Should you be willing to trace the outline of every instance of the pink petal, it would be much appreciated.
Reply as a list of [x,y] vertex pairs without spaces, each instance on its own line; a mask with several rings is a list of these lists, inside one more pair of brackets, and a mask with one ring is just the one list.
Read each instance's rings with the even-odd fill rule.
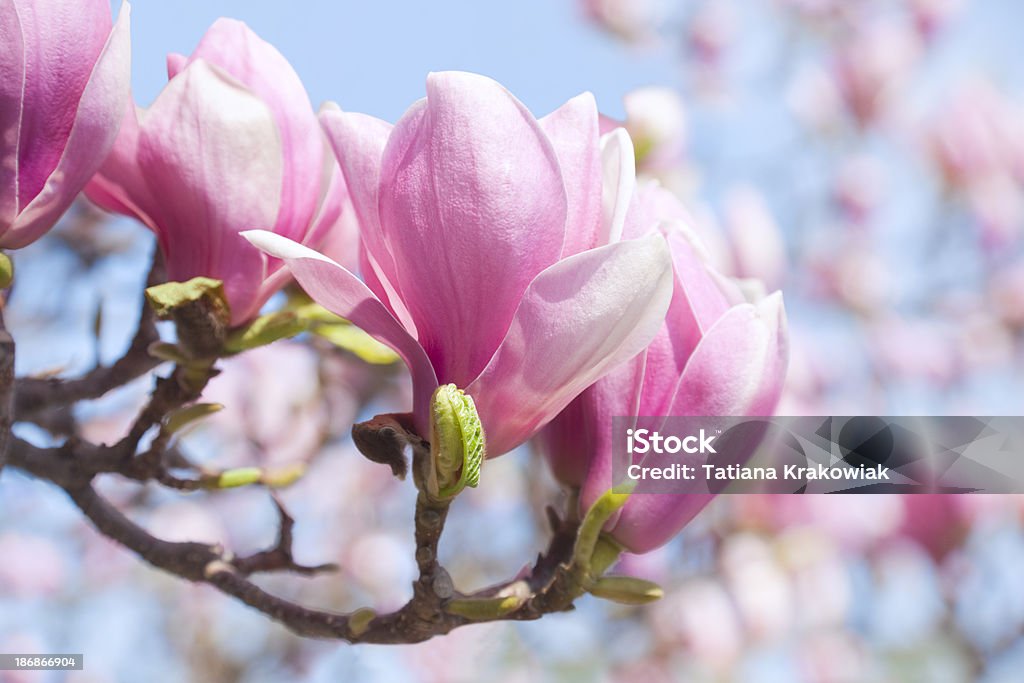
[[0,236],[12,223],[19,210],[18,193],[19,149],[25,74],[25,48],[17,5],[11,2],[1,2],[0,7],[0,45],[5,46],[0,52],[0,145],[0,198]]
[[584,391],[551,421],[540,433],[546,456],[558,481],[571,486],[580,486],[589,481],[607,482],[600,491],[587,499],[587,507],[611,486],[612,419],[616,417],[640,415],[640,401],[647,356],[645,350],[620,365]]
[[166,67],[168,79],[169,80],[173,78],[185,68],[189,60],[188,56],[177,53],[169,53],[166,58]]
[[711,326],[729,310],[730,304],[717,285],[710,270],[694,249],[689,237],[678,225],[664,224],[663,230],[672,254],[674,275],[674,293],[665,324],[649,348],[643,394],[639,415],[655,416],[668,414],[686,365],[695,349]]
[[[79,118],[80,101],[89,82],[93,80],[99,56],[107,49],[112,26],[109,3],[105,0],[83,0],[79,2],[45,2],[19,0],[12,2],[20,20],[25,56],[25,75],[19,149],[19,206],[24,208],[39,194],[61,159],[73,127]],[[110,92],[94,92],[92,97],[117,98],[120,93]],[[121,32],[128,34],[126,25]],[[128,41],[127,36],[118,40]]]
[[395,259],[398,288],[416,324],[419,337],[442,381],[465,386],[485,367],[507,330],[523,292],[538,273],[559,259],[564,239],[567,200],[556,154],[534,117],[511,94],[493,80],[469,73],[441,73],[428,76],[426,105],[414,106],[397,124],[384,151],[379,204],[382,229]]
[[155,201],[139,168],[137,159],[140,128],[140,118],[144,117],[146,112],[129,102],[115,143],[103,164],[85,187],[85,194],[93,202],[105,210],[135,217],[150,228],[160,239],[162,248],[166,248],[165,237],[160,231],[159,203]]
[[333,106],[320,113],[321,124],[336,156],[345,178],[354,210],[358,221],[362,243],[366,253],[362,255],[361,269],[368,285],[377,296],[408,329],[412,329],[410,316],[398,292],[394,261],[381,232],[378,210],[378,201],[381,159],[392,125],[365,114],[343,112]]
[[558,158],[567,192],[567,210],[566,233],[562,256],[568,256],[597,246],[602,214],[602,172],[596,103],[592,94],[585,93],[570,100],[556,111],[541,119],[539,123],[553,145]]
[[159,196],[168,275],[171,280],[183,280],[200,275],[223,279],[235,323],[243,322],[258,309],[259,286],[263,278],[263,263],[258,253],[247,247],[238,233],[243,230],[273,227],[278,213],[282,170],[279,136],[268,107],[226,73],[202,60],[197,60],[169,83],[146,114],[139,136],[138,165],[154,196]]
[[[788,345],[785,318],[781,295],[777,292],[756,305],[742,304],[731,309],[710,328],[690,358],[679,384],[679,390],[667,415],[717,416],[722,415],[767,415],[773,412],[780,396],[788,358]],[[709,503],[712,494],[641,494],[631,498],[610,530],[616,539],[632,552],[643,553],[664,544]],[[593,482],[594,488],[608,487],[611,478],[610,467],[601,480]],[[594,491],[587,491],[590,501],[596,498]]]
[[[129,105],[130,51],[129,19],[130,6],[125,3],[86,84],[74,114],[73,124],[56,165],[44,184],[21,211],[2,241],[3,248],[18,248],[36,239],[57,221],[96,170],[115,142],[122,114]],[[18,174],[23,181],[26,169],[23,164]],[[23,121],[22,138],[24,143],[25,130]]]
[[531,283],[525,294],[506,337],[480,376],[467,389],[474,397],[484,423],[489,454],[495,456],[507,452],[533,435],[588,386],[645,348],[661,326],[672,295],[671,262],[666,243],[660,235],[653,234],[645,238],[613,244],[577,254],[548,268]]
[[300,78],[285,58],[275,47],[263,40],[241,21],[221,17],[210,27],[185,66],[202,59],[219,67],[243,84],[269,107],[279,130],[284,161],[280,199],[279,216],[273,231],[302,242],[319,204],[321,166],[325,152],[318,122]]
[[695,222],[690,213],[673,193],[660,185],[656,180],[636,184],[626,216],[623,231],[623,239],[632,239],[643,235],[656,228],[664,221],[677,221],[692,226]]
[[777,291],[757,304],[742,304],[731,309],[710,328],[691,356],[684,371],[669,414],[683,416],[771,415],[778,401],[788,362],[788,335],[782,297]]
[[[314,248],[349,270],[353,270],[358,260],[358,228],[342,174],[333,154],[325,154],[323,160],[323,174],[321,185],[324,189],[317,215],[302,241],[304,245]],[[255,306],[260,307],[291,279],[291,274],[278,259],[270,257],[267,262],[267,276],[261,286],[261,294]]]
[[616,540],[631,552],[639,554],[645,553],[664,545],[710,503],[715,496],[711,494],[683,493],[635,494],[620,512],[609,531]]
[[422,436],[429,433],[429,401],[437,382],[434,372],[423,350],[371,291],[350,272],[321,254],[278,235],[264,231],[247,231],[242,236],[267,254],[283,260],[299,283],[311,298],[325,308],[349,320],[379,341],[392,347],[403,359],[412,372],[414,387],[414,413],[417,419],[417,428]]

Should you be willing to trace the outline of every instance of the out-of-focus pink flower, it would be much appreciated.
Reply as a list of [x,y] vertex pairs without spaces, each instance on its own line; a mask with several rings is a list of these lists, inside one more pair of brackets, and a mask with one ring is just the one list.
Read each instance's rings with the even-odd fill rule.
[[700,66],[706,69],[715,69],[721,66],[724,53],[733,37],[736,20],[732,8],[726,0],[704,0],[690,20],[687,33],[687,43],[690,51]]
[[989,296],[996,312],[1008,327],[1018,331],[1024,328],[1024,263],[1019,263],[995,274],[989,284]]
[[249,320],[288,277],[275,260],[267,264],[237,233],[249,229],[266,229],[303,243],[318,245],[324,234],[338,223],[346,195],[342,178],[326,144],[302,82],[283,56],[241,22],[222,18],[213,24],[191,57],[168,56],[169,82],[149,109],[129,108],[113,151],[87,190],[88,197],[105,209],[136,217],[157,234],[171,281],[206,276],[223,280],[235,325]]
[[637,175],[644,178],[657,180],[675,192],[684,195],[689,194],[696,184],[697,172],[687,157],[688,123],[686,106],[679,92],[672,88],[651,85],[628,92],[623,99],[626,117],[623,122],[601,115],[599,127],[603,135],[619,127],[624,127],[632,139],[635,150]]
[[744,646],[743,626],[736,611],[735,604],[728,592],[718,581],[710,578],[700,578],[686,583],[651,607],[649,614],[652,624],[652,635],[668,646],[682,646],[705,666],[709,668],[720,678],[726,677],[734,665]]
[[582,0],[583,9],[587,16],[609,32],[628,42],[640,43],[654,40],[658,29],[664,21],[667,3],[662,0]]
[[873,342],[870,347],[876,363],[884,376],[920,379],[943,385],[951,381],[958,373],[958,354],[953,333],[938,321],[926,319],[909,319],[887,314],[874,321],[869,331]]
[[587,386],[642,350],[659,330],[672,295],[671,259],[664,238],[657,234],[620,240],[635,183],[632,145],[625,131],[617,130],[599,139],[597,107],[589,93],[575,98],[539,121],[500,84],[479,75],[452,72],[429,75],[426,98],[414,104],[394,127],[366,115],[337,112],[326,113],[322,120],[342,165],[362,231],[361,262],[366,284],[324,256],[271,233],[253,233],[248,238],[267,252],[285,259],[297,280],[315,300],[394,348],[413,372],[415,426],[426,434],[429,397],[438,383],[454,383],[473,396],[485,428],[489,455],[500,455],[529,438]]
[[0,5],[0,169],[0,249],[22,248],[37,239],[54,225],[106,157],[117,135],[122,115],[130,99],[130,6],[125,2],[114,26],[107,0],[1,0]]
[[837,204],[847,220],[856,225],[862,225],[867,222],[878,203],[882,192],[884,171],[878,160],[873,157],[865,155],[858,155],[844,161],[839,168],[833,192]]
[[973,80],[959,87],[940,108],[928,129],[927,138],[928,148],[949,189],[963,189],[980,179],[1012,170],[1014,151],[1024,143],[1024,130],[1014,123],[1018,114],[1002,94],[986,80]]
[[838,125],[843,111],[843,100],[833,76],[819,65],[813,62],[800,67],[789,86],[786,95],[787,104],[796,116],[803,124],[824,132],[830,131]]
[[[787,331],[780,292],[754,303],[747,303],[737,286],[711,270],[701,258],[701,247],[679,223],[665,223],[661,225],[672,251],[675,287],[670,310],[657,336],[645,351],[586,390],[542,432],[540,441],[554,472],[563,483],[581,487],[580,506],[584,512],[612,485],[612,416],[662,416],[763,415],[772,413],[779,398],[788,358]],[[631,552],[644,553],[665,543],[709,502],[711,495],[634,495],[606,530]],[[639,219],[628,228],[642,231],[652,223],[645,214],[658,204],[654,198],[663,190],[655,187],[639,197],[632,215]],[[642,425],[655,431],[660,425]],[[661,215],[654,218],[670,219],[675,217]]]
[[892,297],[892,275],[887,265],[875,249],[858,235],[854,239],[844,240],[838,247],[833,239],[823,239],[820,243],[811,245],[807,262],[810,270],[815,277],[819,295],[825,298],[837,300],[846,306],[857,311],[868,313],[888,305]]
[[729,239],[734,262],[733,273],[738,277],[761,279],[768,289],[775,289],[782,285],[788,266],[785,245],[778,225],[762,194],[754,188],[746,185],[735,187],[727,194],[723,209],[723,220]]
[[15,597],[38,597],[49,596],[59,592],[65,584],[67,569],[67,561],[54,541],[41,536],[18,533],[9,531],[0,535],[0,553],[4,560],[0,565],[0,596]]
[[940,559],[962,542],[966,529],[966,521],[956,495],[932,494],[901,495],[902,513],[902,523],[898,531],[900,535],[911,538],[934,557]]
[[626,94],[623,100],[626,116],[624,124],[634,144],[638,170],[651,169],[663,169],[681,162],[686,152],[688,134],[687,111],[680,94],[672,88],[652,86],[634,90]]
[[847,0],[776,0],[776,2],[797,15],[800,19],[814,23],[829,23],[848,18],[853,4]]
[[[298,343],[278,342],[226,360],[222,363],[222,372],[210,382],[203,394],[203,400],[224,405],[224,409],[198,424],[195,436],[205,450],[216,452],[217,457],[213,464],[220,468],[253,465],[281,465],[307,460],[319,450],[327,432],[328,411],[321,393],[317,355],[309,347]],[[210,439],[216,445],[210,448]]]
[[974,180],[967,189],[966,197],[968,206],[974,216],[981,246],[989,250],[998,250],[1018,240],[1024,233],[1024,188],[1020,187],[1008,174],[998,173]]
[[878,119],[885,111],[891,98],[905,82],[921,54],[922,48],[918,35],[909,27],[895,20],[877,19],[858,24],[848,42],[841,46],[834,64],[834,72],[839,89],[848,110],[859,124],[865,125]]
[[922,38],[930,40],[961,10],[964,4],[963,0],[909,0],[909,5],[914,18],[915,25]]

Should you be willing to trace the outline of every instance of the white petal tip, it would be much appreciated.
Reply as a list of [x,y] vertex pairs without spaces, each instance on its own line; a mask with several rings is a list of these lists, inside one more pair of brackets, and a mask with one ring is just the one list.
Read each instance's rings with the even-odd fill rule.
[[256,247],[268,255],[285,260],[310,259],[320,260],[330,263],[334,263],[331,259],[307,247],[275,233],[263,230],[251,230],[238,233]]

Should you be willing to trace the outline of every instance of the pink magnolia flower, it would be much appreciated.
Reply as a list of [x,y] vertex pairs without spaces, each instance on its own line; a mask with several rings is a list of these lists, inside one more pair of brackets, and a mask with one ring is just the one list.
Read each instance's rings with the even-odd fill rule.
[[112,22],[107,0],[0,0],[0,143],[0,249],[22,248],[37,239],[55,224],[105,158],[114,143],[129,96],[130,61],[129,4],[124,2],[116,26]]
[[633,43],[650,43],[656,38],[658,30],[664,22],[669,6],[662,0],[582,0],[582,7],[588,18],[595,22],[603,28],[621,39]]
[[191,57],[168,56],[169,83],[148,109],[130,108],[113,151],[87,189],[87,195],[103,208],[135,217],[155,232],[166,260],[169,279],[181,281],[200,275],[223,280],[235,325],[247,321],[284,282],[287,274],[275,260],[267,263],[237,233],[249,229],[266,229],[295,240],[316,245],[338,221],[346,198],[343,180],[329,152],[302,82],[283,56],[241,22],[221,18],[210,28]]
[[877,121],[886,114],[893,97],[905,84],[922,53],[921,39],[913,29],[902,22],[871,18],[857,24],[848,41],[843,44],[836,57],[834,72],[839,91],[848,109],[858,124],[863,126]]
[[927,125],[925,137],[926,150],[941,173],[944,181],[950,189],[960,190],[969,189],[973,183],[995,176],[1012,173],[1015,151],[1024,147],[1024,130],[1018,125],[1019,115],[1012,103],[991,83],[982,79],[973,79],[959,86],[942,104],[937,113]]
[[428,76],[426,98],[414,104],[394,127],[366,115],[330,111],[321,117],[344,171],[362,231],[361,263],[366,285],[325,256],[267,232],[248,235],[256,246],[286,261],[298,281],[318,303],[347,318],[397,351],[413,372],[415,425],[425,435],[428,422],[428,400],[437,383],[453,383],[473,395],[485,429],[489,455],[500,455],[526,440],[587,386],[646,347],[660,325],[671,297],[671,266],[667,247],[661,235],[619,240],[635,182],[630,138],[623,130],[599,139],[597,110],[591,94],[581,95],[539,121],[500,84],[479,75],[446,71]]
[[[612,417],[617,416],[698,416],[771,414],[779,400],[788,357],[787,331],[781,293],[775,293],[754,303],[747,303],[738,286],[706,266],[701,245],[680,222],[660,224],[670,246],[674,268],[674,291],[669,311],[654,341],[641,353],[587,389],[541,433],[540,443],[557,478],[568,485],[581,487],[580,508],[583,513],[612,485]],[[644,494],[633,496],[606,530],[630,552],[644,553],[666,543],[710,501],[711,496]],[[658,218],[672,219],[676,216],[657,213],[657,206],[671,206],[657,197],[666,191],[652,185],[639,195],[625,230],[643,231],[649,225],[652,209]],[[643,427],[658,429],[660,425],[643,423]]]

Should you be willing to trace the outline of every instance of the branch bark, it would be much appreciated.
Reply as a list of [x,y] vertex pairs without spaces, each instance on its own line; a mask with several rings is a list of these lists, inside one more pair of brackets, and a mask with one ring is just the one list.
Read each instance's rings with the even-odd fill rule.
[[11,429],[14,419],[14,406],[15,384],[14,374],[15,344],[13,339],[4,325],[2,302],[0,302],[0,470],[1,472],[7,460],[11,436]]

